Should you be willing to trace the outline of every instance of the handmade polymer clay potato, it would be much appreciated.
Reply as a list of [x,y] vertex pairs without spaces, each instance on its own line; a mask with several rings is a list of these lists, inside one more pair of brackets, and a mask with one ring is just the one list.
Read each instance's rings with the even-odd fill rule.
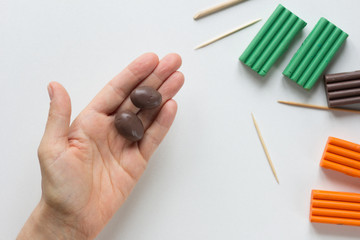
[[[137,141],[141,140],[144,134],[144,129],[143,125],[141,121],[137,116],[137,115],[130,111],[118,111],[115,116],[115,126],[119,134],[128,140],[133,141]],[[130,96],[131,102],[137,107],[141,109],[151,109],[160,106],[162,101],[162,97],[160,93],[152,87],[146,86],[142,86],[133,90]]]
[[125,138],[131,141],[138,141],[143,138],[144,133],[144,129],[143,125],[141,121],[137,116],[137,115],[130,111],[119,111],[115,116],[115,126],[119,134],[123,136]]
[[162,96],[161,95],[158,91],[151,87],[147,86],[141,86],[132,91],[131,95],[130,93],[130,98],[132,102],[136,107],[144,109],[149,109],[154,108],[160,105],[162,100]]

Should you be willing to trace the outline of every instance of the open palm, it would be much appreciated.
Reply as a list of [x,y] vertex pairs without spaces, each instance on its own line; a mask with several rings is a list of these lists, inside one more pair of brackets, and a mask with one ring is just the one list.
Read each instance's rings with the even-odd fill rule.
[[[96,236],[126,199],[145,169],[149,159],[167,133],[174,119],[177,108],[176,102],[172,98],[179,90],[183,84],[184,80],[183,74],[177,71],[181,64],[181,58],[175,54],[168,54],[160,62],[155,54],[147,53],[138,58],[107,84],[70,125],[71,106],[69,97],[66,91],[60,84],[53,82],[49,84],[49,91],[51,102],[48,120],[45,133],[38,150],[42,174],[42,187],[43,191],[41,203],[52,212],[57,218],[80,231],[90,239]],[[144,138],[138,142],[130,142],[118,134],[114,125],[114,114],[119,110],[131,110],[142,120],[145,130]],[[160,107],[150,110],[140,110],[131,103],[129,95],[134,88],[141,85],[150,86],[156,89],[162,94],[163,101]]]

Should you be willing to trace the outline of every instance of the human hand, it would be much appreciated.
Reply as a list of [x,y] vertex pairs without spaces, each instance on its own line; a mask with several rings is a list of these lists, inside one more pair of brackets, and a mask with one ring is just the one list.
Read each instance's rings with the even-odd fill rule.
[[[48,120],[43,138],[38,149],[38,153],[42,176],[42,196],[38,205],[35,209],[19,234],[18,239],[93,239],[103,228],[117,210],[124,202],[144,171],[149,159],[163,139],[173,122],[177,109],[177,105],[173,98],[183,85],[184,79],[183,74],[177,71],[181,64],[181,58],[176,54],[168,54],[160,62],[155,54],[148,53],[139,57],[106,85],[70,125],[71,107],[69,95],[61,85],[55,82],[50,83],[48,88],[51,101]],[[137,114],[142,121],[145,129],[144,137],[138,142],[130,142],[117,133],[114,123],[114,115],[117,110],[130,110]],[[155,109],[147,110],[140,110],[131,103],[129,95],[134,88],[142,85],[151,86],[161,93],[163,100],[161,106]]]

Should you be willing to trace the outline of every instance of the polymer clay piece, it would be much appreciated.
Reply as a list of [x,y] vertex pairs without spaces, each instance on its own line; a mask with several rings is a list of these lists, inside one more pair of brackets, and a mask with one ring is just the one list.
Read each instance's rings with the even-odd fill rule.
[[130,141],[138,141],[142,139],[144,135],[144,128],[142,123],[138,116],[132,112],[127,110],[125,111],[120,111],[116,113],[115,118],[115,126],[119,134],[123,136],[125,138]]
[[310,221],[313,222],[333,224],[346,225],[360,226],[360,194],[355,193],[341,192],[328,191],[318,190],[312,190],[311,198],[310,217]]
[[327,98],[329,108],[330,107],[336,107],[351,104],[360,103],[360,71],[355,71],[353,72],[348,72],[324,75],[324,80]]
[[160,93],[155,89],[151,87],[147,86],[142,86],[133,90],[130,95],[130,98],[133,104],[137,107],[143,109],[149,109],[157,107],[161,104],[162,100],[162,97]]
[[262,76],[265,76],[269,70],[280,56],[284,53],[295,36],[300,30],[306,26],[306,22],[301,19],[288,10],[283,6],[280,3],[275,10],[243,53],[240,57],[239,60]]
[[346,39],[348,35],[325,18],[321,18],[295,54],[286,68],[283,72],[283,74],[304,88],[308,90],[312,88],[335,54]]
[[360,177],[360,145],[340,139],[332,137],[329,137],[322,157],[320,162],[320,166],[325,168],[330,169],[341,172],[354,177]]

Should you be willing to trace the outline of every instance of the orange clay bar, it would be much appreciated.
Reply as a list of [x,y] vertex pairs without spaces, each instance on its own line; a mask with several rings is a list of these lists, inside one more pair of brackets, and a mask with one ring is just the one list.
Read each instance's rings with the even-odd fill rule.
[[335,224],[360,226],[360,194],[354,193],[339,192],[316,190],[312,190],[311,198],[310,217],[310,221],[313,222]]
[[332,137],[329,137],[321,160],[320,165],[322,167],[338,171],[354,177],[360,177],[360,145],[340,139]]

